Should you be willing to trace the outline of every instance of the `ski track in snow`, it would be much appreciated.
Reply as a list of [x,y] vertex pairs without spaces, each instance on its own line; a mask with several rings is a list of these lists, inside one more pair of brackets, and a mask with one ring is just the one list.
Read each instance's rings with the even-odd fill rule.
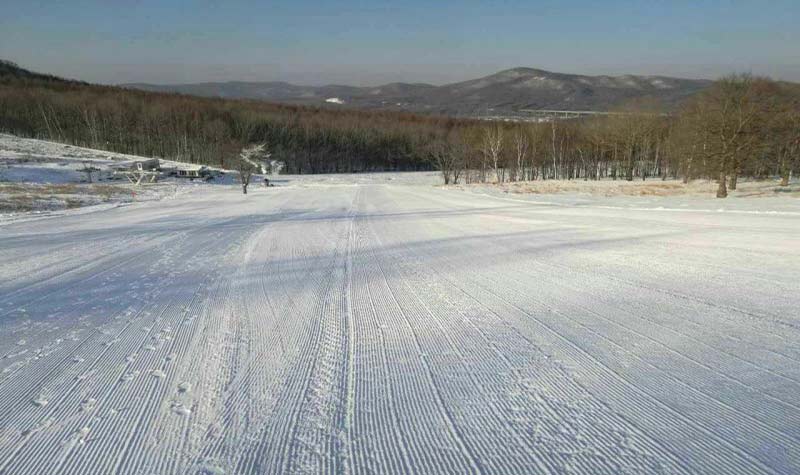
[[233,187],[214,187],[170,200],[4,225],[0,232],[0,474],[247,474],[280,473],[347,474],[400,473],[507,474],[800,474],[800,310],[800,221],[795,214],[673,212],[516,202],[422,185],[366,184],[256,189],[244,197]]

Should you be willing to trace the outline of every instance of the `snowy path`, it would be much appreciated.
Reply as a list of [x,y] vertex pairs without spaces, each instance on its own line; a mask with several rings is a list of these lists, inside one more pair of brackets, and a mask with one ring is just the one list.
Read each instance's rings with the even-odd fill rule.
[[466,473],[617,474],[623,473],[800,474],[800,218],[793,214],[750,214],[632,210],[540,205],[420,186],[338,185],[258,190],[243,198],[233,187],[216,187],[172,200],[7,225],[0,228],[0,474],[57,474]]

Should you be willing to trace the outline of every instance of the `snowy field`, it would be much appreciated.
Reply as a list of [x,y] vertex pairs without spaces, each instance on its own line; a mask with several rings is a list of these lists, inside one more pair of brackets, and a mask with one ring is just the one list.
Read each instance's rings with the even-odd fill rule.
[[[109,208],[124,206],[137,202],[168,199],[216,186],[237,184],[237,174],[228,170],[213,169],[223,173],[209,182],[161,176],[158,182],[134,186],[121,175],[114,175],[114,168],[129,166],[134,162],[147,159],[142,157],[80,147],[54,142],[19,137],[0,133],[0,224],[65,214],[86,213],[86,207]],[[349,174],[291,175],[269,176],[275,187],[315,187],[337,185],[394,184],[437,185],[442,181],[439,172],[419,172],[415,173],[371,173]],[[191,168],[197,166],[161,159],[161,165],[174,168]],[[88,166],[96,169],[91,185],[82,169]],[[253,175],[252,186],[263,184],[263,176]]]
[[[86,207],[99,208],[111,208],[141,201],[161,200],[191,191],[199,184],[171,179],[146,186],[133,187],[124,177],[114,174],[113,167],[123,167],[143,158],[135,156],[84,148],[53,142],[16,137],[8,134],[0,134],[0,225],[9,222],[68,213],[84,213]],[[96,170],[92,175],[92,183],[88,182],[87,174],[80,170],[90,167]],[[182,167],[187,165],[163,160],[164,165]],[[230,183],[232,177],[224,177],[221,181]]]
[[478,189],[465,190],[434,188],[435,174],[287,178],[274,188],[253,187],[246,197],[233,185],[203,185],[158,201],[135,202],[112,208],[94,207],[0,226],[0,474],[261,474],[265,473],[584,474],[800,474],[800,201],[793,198],[693,201],[682,210],[683,198],[514,195]]

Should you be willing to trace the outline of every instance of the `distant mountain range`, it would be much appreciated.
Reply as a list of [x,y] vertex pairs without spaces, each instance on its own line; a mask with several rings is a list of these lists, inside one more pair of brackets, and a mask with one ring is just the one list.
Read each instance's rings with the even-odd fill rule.
[[375,87],[361,87],[334,85],[316,87],[295,85],[284,82],[219,82],[171,85],[138,84],[123,84],[124,87],[153,91],[172,92],[211,97],[258,99],[270,101],[333,107],[349,107],[373,109],[401,110],[463,116],[497,115],[512,114],[528,109],[607,111],[636,99],[651,97],[671,106],[709,86],[712,81],[705,80],[683,79],[661,76],[589,76],[557,73],[531,68],[515,68],[477,79],[438,86],[419,83],[393,83]]

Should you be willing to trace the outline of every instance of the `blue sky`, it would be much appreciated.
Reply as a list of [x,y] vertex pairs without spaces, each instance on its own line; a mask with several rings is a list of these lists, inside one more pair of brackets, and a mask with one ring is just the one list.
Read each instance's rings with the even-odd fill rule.
[[173,83],[230,80],[283,80],[306,84],[341,83],[368,85],[394,81],[418,81],[441,83],[476,77],[509,67],[526,66],[563,72],[589,74],[654,74],[711,78],[734,71],[747,71],[800,82],[800,0],[748,1],[537,1],[354,1],[175,1],[86,1],[0,0],[0,58],[13,60],[31,69],[102,83],[143,82]]

